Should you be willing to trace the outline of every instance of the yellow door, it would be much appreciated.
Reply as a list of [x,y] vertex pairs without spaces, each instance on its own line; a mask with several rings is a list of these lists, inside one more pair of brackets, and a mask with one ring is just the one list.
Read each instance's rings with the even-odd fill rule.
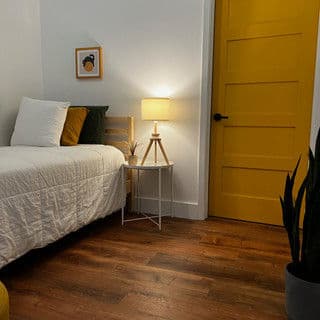
[[[285,175],[294,167],[299,155],[303,154],[305,159],[301,167],[302,171],[306,171],[306,158],[309,142],[316,50],[319,4],[319,0],[216,0],[213,96],[213,104],[212,117],[215,113],[216,121],[212,119],[211,138],[211,149],[209,198],[209,214],[217,216],[274,224],[282,224],[279,196],[283,192]],[[219,114],[228,118],[219,120]]]

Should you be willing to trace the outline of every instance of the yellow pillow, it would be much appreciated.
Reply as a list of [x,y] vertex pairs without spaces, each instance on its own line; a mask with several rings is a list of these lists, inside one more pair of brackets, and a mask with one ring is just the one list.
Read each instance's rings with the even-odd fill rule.
[[0,320],[9,320],[9,300],[8,293],[6,289],[2,283],[0,281]]
[[76,108],[69,108],[68,111],[61,138],[61,145],[64,146],[73,146],[78,144],[79,139],[82,128],[89,111],[87,108],[83,107],[78,107]]

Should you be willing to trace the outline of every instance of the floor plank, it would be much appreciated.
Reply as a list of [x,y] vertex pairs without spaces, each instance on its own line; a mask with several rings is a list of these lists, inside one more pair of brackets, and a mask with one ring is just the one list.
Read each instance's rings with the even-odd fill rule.
[[162,233],[148,221],[136,222],[121,227],[118,213],[87,227],[43,249],[33,251],[0,271],[0,278],[8,288],[11,305],[11,319],[108,319],[115,320],[130,319],[173,320],[214,319],[218,320],[247,319],[286,319],[284,307],[284,284],[283,271],[289,257],[286,235],[282,228],[257,224],[212,218],[205,221],[194,221],[165,218]]

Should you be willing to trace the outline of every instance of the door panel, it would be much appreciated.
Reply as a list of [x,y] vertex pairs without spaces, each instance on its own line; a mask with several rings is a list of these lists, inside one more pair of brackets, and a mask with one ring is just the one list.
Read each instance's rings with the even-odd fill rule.
[[[279,203],[279,195],[283,192],[285,176],[294,166],[300,154],[304,156],[300,172],[304,173],[306,169],[312,106],[319,5],[319,0],[216,0],[213,93],[213,111],[229,116],[228,119],[212,123],[211,134],[211,149],[209,198],[209,214],[219,216],[281,225],[281,213]],[[301,173],[298,182],[303,177]]]
[[[284,113],[294,115],[296,112],[298,106],[299,90],[299,84],[296,80],[291,82],[265,83],[260,83],[226,84],[226,94],[225,109],[227,113],[247,113],[272,114],[276,117]],[[256,100],[259,100],[259,110],[256,106]],[[251,99],[253,95],[256,99]]]

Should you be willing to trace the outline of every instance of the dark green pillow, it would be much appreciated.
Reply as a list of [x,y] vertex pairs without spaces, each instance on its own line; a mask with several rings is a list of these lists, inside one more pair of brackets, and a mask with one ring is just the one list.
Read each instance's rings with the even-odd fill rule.
[[107,106],[85,106],[89,111],[89,112],[83,126],[78,143],[81,144],[104,144],[105,134],[105,114],[109,107]]

